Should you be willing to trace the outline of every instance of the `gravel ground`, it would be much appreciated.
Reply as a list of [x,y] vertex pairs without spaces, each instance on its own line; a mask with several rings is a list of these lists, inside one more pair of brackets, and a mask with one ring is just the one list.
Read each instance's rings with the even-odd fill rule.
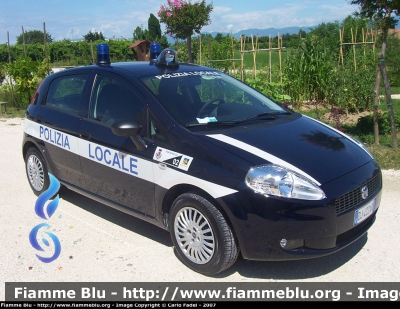
[[147,223],[107,207],[71,192],[62,196],[55,214],[47,221],[61,242],[62,250],[59,258],[50,263],[43,263],[37,259],[35,250],[31,247],[28,236],[32,228],[43,221],[34,212],[34,207],[37,197],[32,193],[25,175],[24,164],[21,153],[23,119],[0,119],[0,154],[3,164],[0,175],[0,198],[2,210],[0,214],[0,246],[2,254],[0,261],[0,301],[4,301],[4,282],[304,282],[400,282],[400,265],[398,261],[400,249],[397,239],[400,235],[400,207],[400,170],[383,170],[383,195],[376,222],[366,235],[357,242],[335,254],[317,259],[298,261],[274,262],[244,261],[241,257],[235,265],[226,271],[214,277],[203,276],[190,270],[178,261],[173,252],[173,247],[168,233]]

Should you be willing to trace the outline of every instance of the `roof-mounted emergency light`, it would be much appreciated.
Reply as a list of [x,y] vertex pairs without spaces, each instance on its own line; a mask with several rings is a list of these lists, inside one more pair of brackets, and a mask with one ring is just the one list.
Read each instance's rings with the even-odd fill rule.
[[160,43],[156,42],[152,42],[150,45],[150,60],[151,62],[155,62],[158,56],[160,55],[161,51],[161,47]]
[[98,44],[97,47],[97,65],[110,65],[110,59],[109,48],[108,44]]
[[163,50],[157,58],[156,61],[156,65],[160,67],[160,66],[175,67],[179,66],[177,50],[176,52],[175,50],[170,48],[167,48]]

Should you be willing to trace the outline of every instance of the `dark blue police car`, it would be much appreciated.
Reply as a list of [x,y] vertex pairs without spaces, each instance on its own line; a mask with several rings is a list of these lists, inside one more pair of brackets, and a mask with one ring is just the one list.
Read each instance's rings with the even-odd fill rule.
[[173,49],[163,50],[155,60],[147,62],[109,63],[108,46],[99,46],[98,64],[69,69],[49,75],[39,87],[26,111],[22,152],[30,185],[37,196],[49,187],[49,173],[55,176],[63,186],[170,231],[177,255],[182,262],[194,271],[207,275],[214,275],[232,266],[240,254],[244,259],[269,261],[315,258],[336,252],[363,236],[374,222],[381,199],[382,179],[380,167],[365,147],[356,140],[325,124],[285,108],[235,78],[211,68],[178,62],[177,55]]

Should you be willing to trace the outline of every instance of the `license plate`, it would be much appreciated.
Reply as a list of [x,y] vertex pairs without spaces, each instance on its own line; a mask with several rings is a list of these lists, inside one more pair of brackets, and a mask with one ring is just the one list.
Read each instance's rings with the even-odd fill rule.
[[360,223],[370,216],[376,209],[376,199],[374,198],[373,200],[366,205],[356,210],[354,216],[354,226]]

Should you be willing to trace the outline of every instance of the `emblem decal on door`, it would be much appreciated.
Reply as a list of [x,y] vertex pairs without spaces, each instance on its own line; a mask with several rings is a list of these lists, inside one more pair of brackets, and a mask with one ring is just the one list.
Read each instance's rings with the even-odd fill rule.
[[193,160],[193,158],[161,147],[157,147],[153,157],[153,160],[167,164],[186,171],[189,169],[190,165]]

